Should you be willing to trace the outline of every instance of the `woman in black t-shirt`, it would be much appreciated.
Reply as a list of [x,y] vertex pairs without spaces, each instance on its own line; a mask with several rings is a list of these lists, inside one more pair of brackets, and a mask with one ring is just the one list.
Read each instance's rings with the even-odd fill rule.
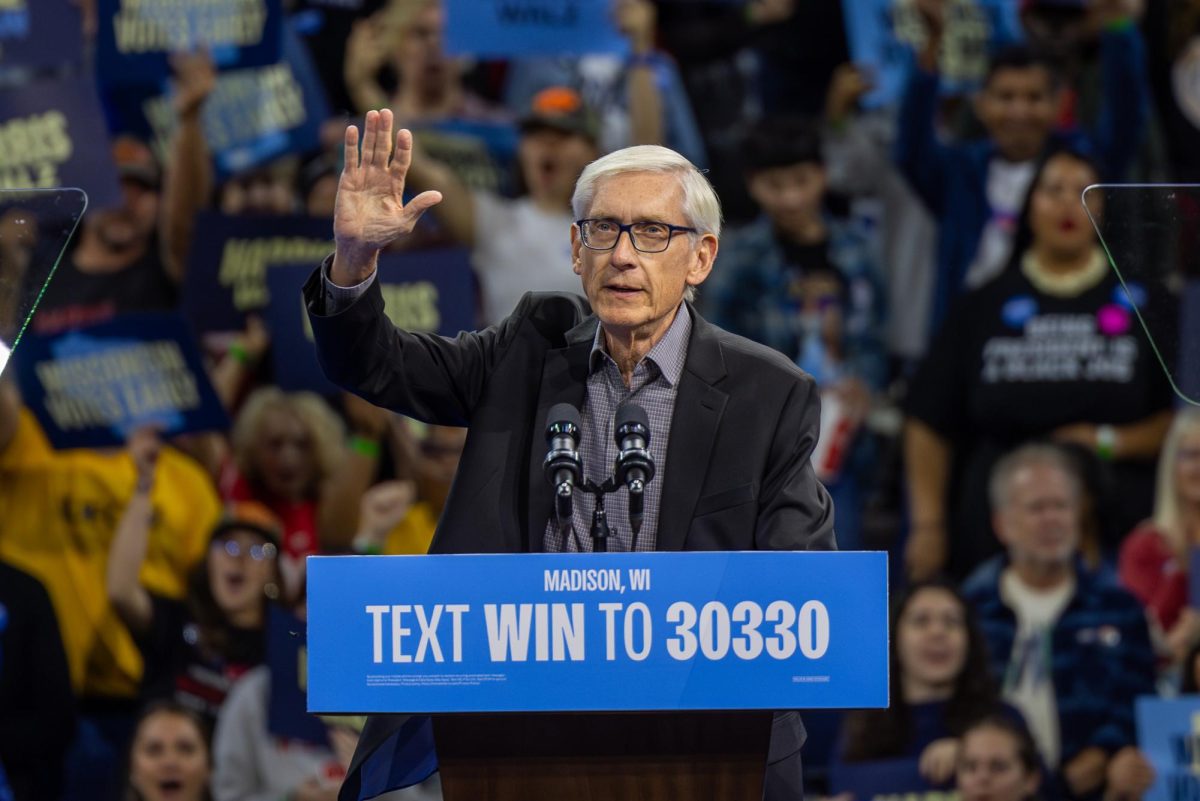
[[265,660],[266,603],[279,595],[278,553],[281,524],[262,504],[247,502],[232,504],[212,532],[207,553],[189,576],[187,595],[182,601],[166,598],[147,591],[137,579],[145,554],[152,513],[150,497],[159,442],[155,432],[143,429],[134,434],[129,445],[138,473],[138,484],[121,520],[110,552],[107,574],[108,594],[113,607],[130,630],[144,660],[142,691],[144,699],[172,698],[202,715],[211,726],[230,686],[246,671]]
[[[953,308],[914,379],[906,406],[905,451],[911,525],[905,560],[911,577],[921,579],[945,570],[959,578],[1000,549],[990,526],[987,484],[992,465],[1004,452],[1028,440],[1052,439],[1096,456],[1090,461],[1120,489],[1107,498],[1113,530],[1123,533],[1149,512],[1153,483],[1153,462],[1171,418],[1172,394],[1169,381],[1137,318],[1174,320],[1171,299],[1154,287],[1128,280],[1124,285],[1110,268],[1080,198],[1085,188],[1099,180],[1093,162],[1077,152],[1057,151],[1047,156],[1036,174],[1018,225],[1013,261],[1005,272],[986,285],[963,296]],[[1103,212],[1095,192],[1088,194],[1092,215]],[[1160,343],[1174,339],[1164,331]]]

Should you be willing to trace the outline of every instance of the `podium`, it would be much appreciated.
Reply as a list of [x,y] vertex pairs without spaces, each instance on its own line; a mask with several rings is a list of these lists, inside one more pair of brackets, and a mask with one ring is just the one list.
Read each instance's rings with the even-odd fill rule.
[[802,729],[797,713],[777,710],[886,707],[888,700],[887,570],[885,553],[670,553],[545,554],[361,557],[309,557],[308,709],[317,714],[407,713],[431,715],[445,801],[527,801],[531,799],[762,799],[766,772],[798,765]]
[[445,801],[556,799],[719,799],[733,801],[760,801],[772,719],[771,712],[720,712],[613,714],[546,713],[495,715],[440,715],[433,720]]

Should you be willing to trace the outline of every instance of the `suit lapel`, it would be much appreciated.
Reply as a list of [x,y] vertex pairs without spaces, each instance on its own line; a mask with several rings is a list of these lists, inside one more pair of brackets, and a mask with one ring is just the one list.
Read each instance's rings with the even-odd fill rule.
[[713,386],[726,375],[722,352],[714,328],[692,309],[693,327],[684,371],[681,377],[673,413],[666,465],[666,482],[663,488],[657,535],[657,550],[682,550],[707,473],[717,432],[729,395]]
[[527,518],[527,550],[532,551],[544,551],[544,537],[546,524],[553,511],[553,493],[543,474],[543,464],[547,448],[544,434],[547,414],[556,403],[569,403],[579,410],[585,400],[588,371],[588,360],[598,322],[594,316],[590,316],[565,334],[566,346],[547,351],[544,360],[529,457],[529,506]]

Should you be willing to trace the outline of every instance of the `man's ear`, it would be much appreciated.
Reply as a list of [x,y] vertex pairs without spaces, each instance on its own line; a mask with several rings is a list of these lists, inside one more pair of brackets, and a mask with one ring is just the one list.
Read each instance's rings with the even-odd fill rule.
[[582,271],[582,266],[581,262],[582,254],[582,243],[577,225],[572,223],[570,227],[570,232],[572,259],[572,269],[575,274],[581,275]]
[[703,234],[697,248],[696,258],[686,277],[686,283],[690,286],[698,286],[706,280],[713,268],[719,247],[718,238],[712,234]]

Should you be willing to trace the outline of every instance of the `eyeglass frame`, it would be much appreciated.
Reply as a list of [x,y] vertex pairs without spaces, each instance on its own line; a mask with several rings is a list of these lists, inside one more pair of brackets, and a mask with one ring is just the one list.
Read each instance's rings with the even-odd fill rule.
[[278,555],[278,549],[273,543],[267,542],[260,544],[254,544],[244,549],[237,541],[231,538],[221,538],[213,540],[210,544],[210,548],[221,550],[233,558],[240,558],[243,554],[256,562],[275,559]]
[[[698,229],[693,227],[675,225],[656,220],[640,220],[626,224],[622,224],[610,218],[583,218],[574,222],[580,233],[580,241],[582,245],[590,250],[601,252],[614,250],[619,242],[621,235],[626,233],[634,250],[643,253],[660,253],[668,250],[676,232],[682,232],[692,234],[700,233]],[[665,226],[668,230],[667,242],[661,250],[645,250],[638,246],[632,230],[634,225],[654,224]],[[611,222],[617,226],[618,232],[613,244],[607,247],[596,247],[588,244],[587,236],[584,232],[584,223],[606,221]]]

